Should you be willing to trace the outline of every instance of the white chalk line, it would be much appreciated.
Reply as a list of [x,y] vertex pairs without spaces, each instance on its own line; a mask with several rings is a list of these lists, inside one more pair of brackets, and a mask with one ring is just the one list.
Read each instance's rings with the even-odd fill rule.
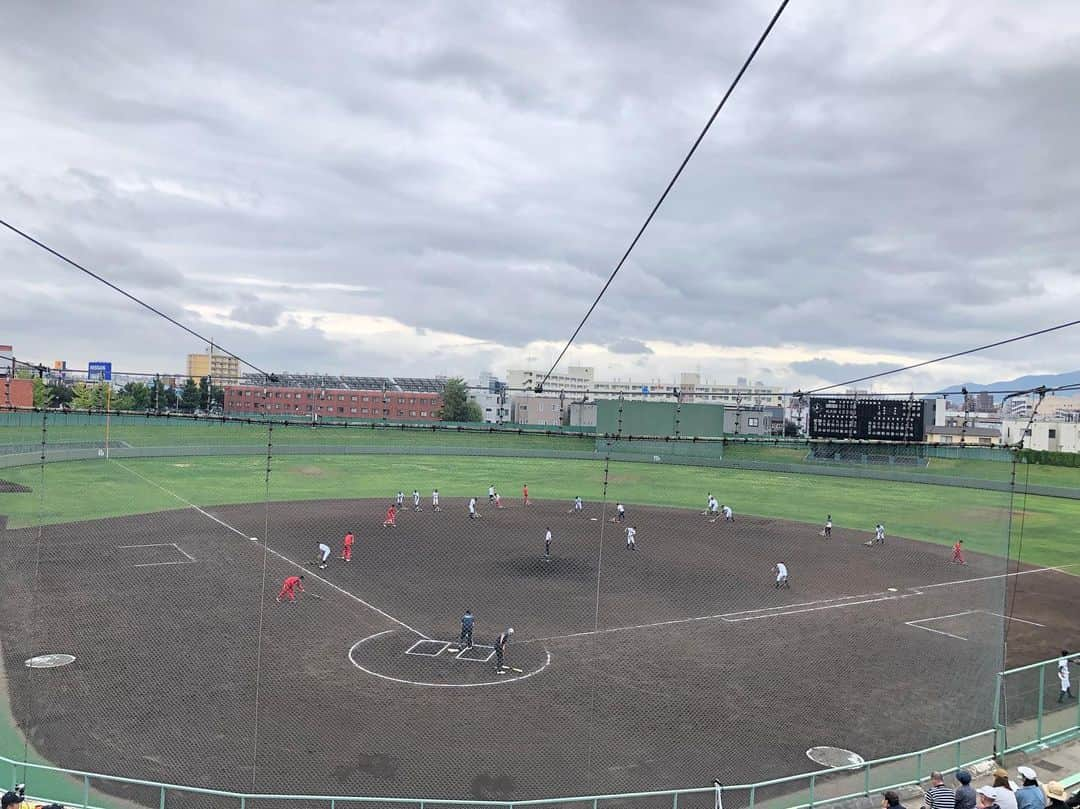
[[[306,566],[287,557],[266,545],[264,539],[263,546],[268,553],[304,572],[305,578],[309,577],[318,580],[332,589],[375,612],[424,639],[430,639],[427,635],[381,609],[311,571]],[[249,539],[248,535],[165,487],[139,473],[116,460],[111,461],[130,473],[166,493],[225,528],[244,538]]]
[[398,684],[438,688],[469,688],[501,685],[528,679],[542,672],[550,665],[552,658],[551,652],[545,649],[545,662],[538,668],[530,672],[513,677],[504,677],[496,680],[474,683],[460,683],[428,682],[395,677],[377,672],[364,666],[356,661],[353,656],[355,650],[365,643],[369,641],[395,631],[391,629],[368,636],[355,643],[349,650],[347,656],[351,664],[358,669],[374,677]]
[[904,622],[908,626],[965,641],[969,640],[969,638],[952,633],[927,627],[921,625],[925,623],[949,619],[975,614],[983,614],[1007,620],[1014,621],[1038,627],[1045,628],[1043,624],[1028,620],[1005,615],[984,609],[977,609],[918,619]]
[[718,620],[728,623],[733,623],[814,612],[819,611],[889,601],[894,601],[923,595],[923,590],[931,588],[981,582],[1035,573],[1062,572],[1072,564],[1054,567],[1047,567],[1024,571],[943,582],[934,584],[923,584],[906,588],[907,592],[900,594],[878,593],[844,596],[790,605],[781,605],[717,614],[674,619],[643,624],[615,627],[519,641],[520,644],[564,640],[698,622]]
[[195,558],[186,552],[175,543],[149,543],[145,544],[117,545],[116,549],[126,549],[152,547],[171,547],[187,558],[188,561],[176,561],[152,563],[146,563],[134,564],[133,567],[142,567],[181,564],[189,564],[197,562]]

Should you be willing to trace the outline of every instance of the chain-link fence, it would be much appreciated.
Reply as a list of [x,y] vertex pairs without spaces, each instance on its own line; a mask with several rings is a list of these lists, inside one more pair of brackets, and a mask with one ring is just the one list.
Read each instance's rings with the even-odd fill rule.
[[[9,761],[119,774],[155,785],[64,781],[67,798],[84,788],[141,805],[157,804],[162,782],[191,785],[169,799],[221,805],[198,789],[226,790],[262,806],[298,793],[519,802],[569,794],[620,795],[723,782],[749,784],[807,770],[807,748],[826,746],[876,760],[990,728],[1007,627],[1011,662],[1027,663],[1051,641],[1071,560],[1058,532],[1073,522],[1074,500],[1030,494],[1036,486],[1070,489],[1062,475],[1024,474],[1018,494],[1016,465],[983,454],[949,457],[884,443],[845,453],[797,442],[634,441],[577,430],[89,414],[36,411],[0,415],[0,551],[5,573],[0,626],[9,725],[0,751]],[[737,800],[758,805],[812,784],[770,784]],[[883,761],[870,777],[875,784],[910,765]],[[813,789],[840,792],[847,786],[814,776]],[[708,791],[683,794],[678,801],[710,801]]]

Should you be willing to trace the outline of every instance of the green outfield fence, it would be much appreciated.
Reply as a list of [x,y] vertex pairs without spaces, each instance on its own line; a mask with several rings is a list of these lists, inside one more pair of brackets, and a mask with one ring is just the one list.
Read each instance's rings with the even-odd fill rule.
[[[999,672],[996,727],[916,751],[877,759],[859,764],[815,771],[754,783],[722,786],[723,805],[731,808],[798,809],[829,804],[924,782],[932,770],[948,773],[1020,751],[1062,743],[1080,734],[1080,703],[1075,699],[1064,705],[1056,702],[1058,690],[1047,687],[1051,676],[1055,675],[1060,658]],[[598,809],[603,806],[705,809],[714,806],[714,786],[511,801],[446,799],[434,798],[245,793],[143,780],[76,770],[0,756],[0,761],[9,768],[11,783],[24,783],[33,799],[93,809],[119,809],[132,806],[171,807],[190,805],[197,796],[200,804],[242,809],[263,809],[276,803],[337,809],[377,806],[392,809],[427,809],[442,806],[471,807],[558,807],[568,809]],[[1073,665],[1080,653],[1065,658]]]

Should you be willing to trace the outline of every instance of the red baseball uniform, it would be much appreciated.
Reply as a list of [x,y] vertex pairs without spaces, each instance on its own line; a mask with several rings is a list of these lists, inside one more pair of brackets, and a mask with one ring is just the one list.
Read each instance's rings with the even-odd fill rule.
[[964,562],[961,543],[959,541],[954,544],[953,549],[953,554],[952,561],[958,563],[963,564]]
[[396,525],[396,507],[392,504],[387,510],[386,515],[386,519],[383,525]]
[[523,485],[523,497],[524,505],[529,505],[529,500],[528,489],[527,485]]
[[354,539],[352,532],[348,532],[344,537],[343,554],[344,561],[351,561],[351,556]]
[[299,592],[303,592],[303,586],[299,576],[294,575],[288,577],[284,580],[282,588],[277,598],[278,601],[287,596],[290,601],[295,601],[295,594],[298,588]]

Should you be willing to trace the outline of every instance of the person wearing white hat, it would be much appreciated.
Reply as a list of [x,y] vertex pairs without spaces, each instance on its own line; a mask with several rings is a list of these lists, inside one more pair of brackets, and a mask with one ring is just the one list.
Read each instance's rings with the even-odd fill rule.
[[496,658],[496,674],[503,674],[508,667],[504,665],[503,661],[504,657],[505,648],[514,633],[513,627],[509,627],[498,636],[495,642],[494,647]]
[[1046,809],[1046,797],[1043,789],[1039,786],[1035,770],[1027,766],[1019,766],[1017,772],[1024,784],[1015,791],[1015,795],[1018,809]]
[[978,809],[1000,809],[1000,806],[997,802],[997,795],[995,787],[985,786],[978,789],[976,793],[978,804]]

